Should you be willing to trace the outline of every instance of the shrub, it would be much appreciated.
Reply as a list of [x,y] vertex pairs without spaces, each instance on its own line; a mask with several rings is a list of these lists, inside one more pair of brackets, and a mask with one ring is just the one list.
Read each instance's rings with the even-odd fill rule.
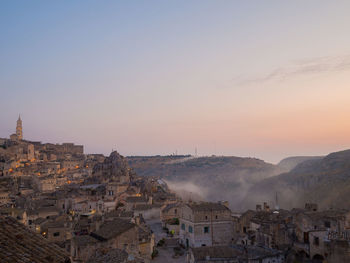
[[151,256],[153,260],[156,256],[158,256],[159,253],[157,249],[154,249]]
[[159,247],[163,246],[165,243],[165,242],[164,238],[160,240],[157,245]]

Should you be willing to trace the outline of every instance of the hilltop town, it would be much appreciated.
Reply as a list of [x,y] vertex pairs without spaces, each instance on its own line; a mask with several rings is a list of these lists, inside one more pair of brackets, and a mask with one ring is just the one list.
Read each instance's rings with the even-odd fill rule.
[[[238,213],[231,211],[228,201],[183,200],[176,192],[172,191],[157,170],[154,174],[140,175],[132,167],[132,157],[129,161],[114,150],[108,157],[101,154],[84,154],[84,146],[71,143],[53,144],[26,140],[23,133],[22,121],[20,116],[17,121],[16,132],[7,138],[0,138],[0,257],[3,262],[116,262],[124,263],[175,262],[197,263],[246,262],[322,262],[326,259],[329,263],[350,261],[350,210],[342,209],[319,209],[318,203],[307,203],[302,207],[298,207],[288,210],[269,204],[264,200],[253,209]],[[253,160],[259,165],[272,169],[263,163]],[[178,159],[190,157],[181,155]],[[236,159],[240,163],[245,160]]]

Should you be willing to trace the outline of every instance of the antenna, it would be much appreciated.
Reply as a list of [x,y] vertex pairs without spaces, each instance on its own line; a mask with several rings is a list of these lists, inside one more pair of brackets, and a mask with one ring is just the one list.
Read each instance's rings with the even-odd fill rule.
[[275,209],[278,210],[279,210],[278,199],[278,194],[276,190],[275,199]]

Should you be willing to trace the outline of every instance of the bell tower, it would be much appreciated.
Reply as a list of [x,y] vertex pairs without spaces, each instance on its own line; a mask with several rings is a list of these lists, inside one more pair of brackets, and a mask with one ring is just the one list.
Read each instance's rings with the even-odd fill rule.
[[16,132],[16,134],[19,140],[22,140],[23,138],[22,123],[22,121],[19,114],[19,117],[17,121]]

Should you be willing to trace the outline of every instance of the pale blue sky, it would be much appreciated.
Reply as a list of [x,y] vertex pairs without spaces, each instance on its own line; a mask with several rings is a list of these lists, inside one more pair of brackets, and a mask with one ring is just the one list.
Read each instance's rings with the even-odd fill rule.
[[348,117],[350,113],[350,75],[350,33],[349,1],[193,1],[136,1],[1,1],[0,8],[0,88],[1,93],[0,116],[0,137],[6,137],[13,132],[18,112],[22,115],[25,139],[55,142],[72,141],[86,145],[86,152],[102,152],[107,154],[115,147],[123,154],[148,154],[193,153],[196,146],[200,154],[216,154],[253,156],[275,162],[288,155],[303,154],[323,154],[350,146]]

